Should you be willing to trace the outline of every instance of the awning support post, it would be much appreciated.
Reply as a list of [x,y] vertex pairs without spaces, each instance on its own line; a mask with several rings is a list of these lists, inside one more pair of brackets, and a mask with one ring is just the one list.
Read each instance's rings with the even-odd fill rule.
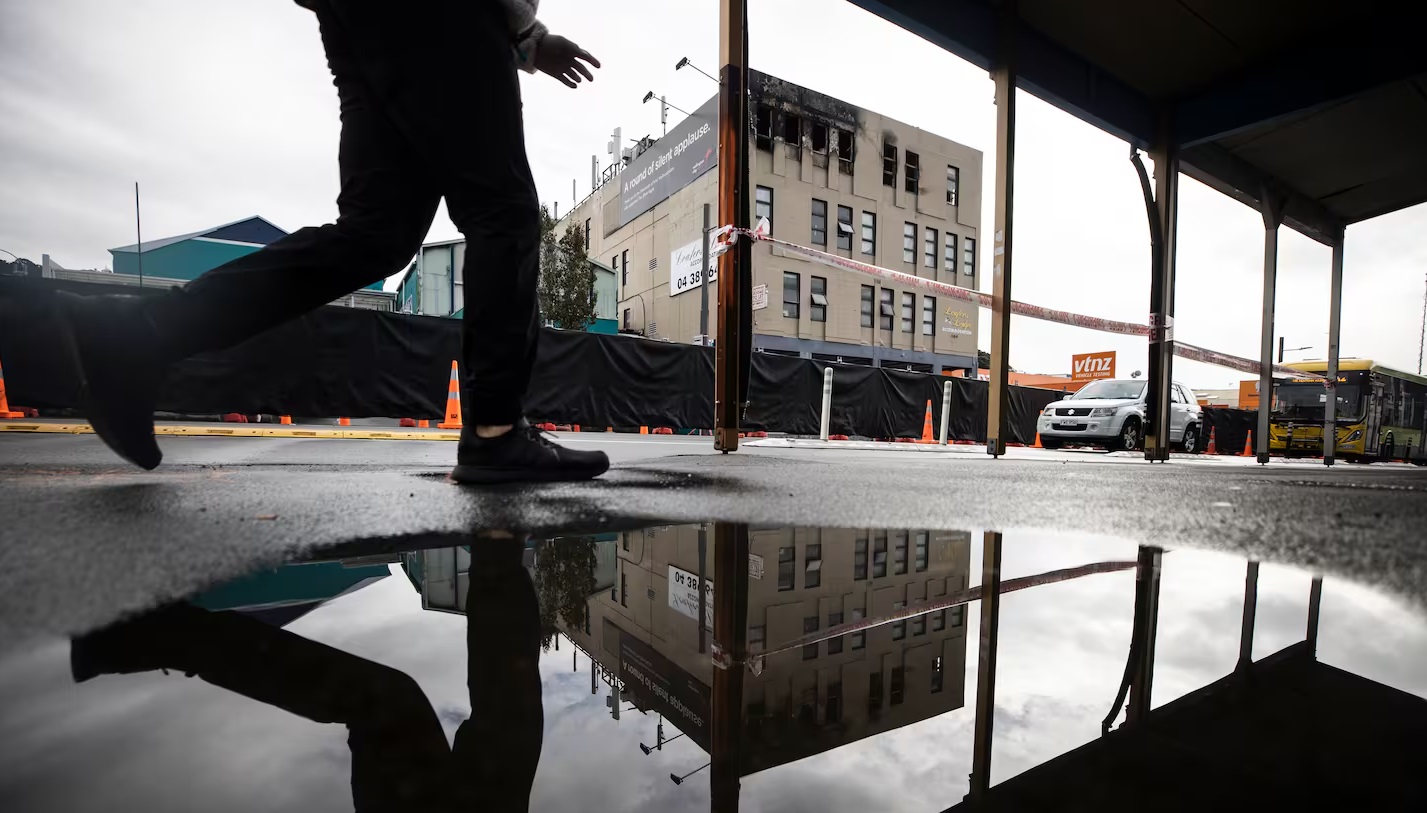
[[1267,464],[1270,459],[1269,427],[1274,396],[1273,380],[1274,348],[1274,320],[1278,240],[1279,228],[1283,219],[1284,196],[1266,187],[1261,194],[1261,213],[1265,229],[1263,268],[1263,291],[1261,325],[1260,396],[1254,440],[1257,460],[1260,464]]
[[996,457],[1004,455],[1009,434],[1009,347],[1011,318],[1012,272],[1013,178],[1014,170],[1016,67],[1015,53],[1016,31],[1019,20],[1016,0],[1002,0],[998,5],[998,41],[992,75],[995,85],[996,124],[995,209],[992,248],[992,315],[987,425],[987,453]]
[[1333,466],[1336,449],[1337,433],[1337,398],[1336,389],[1339,377],[1340,333],[1344,251],[1344,230],[1340,228],[1334,236],[1332,247],[1332,265],[1330,289],[1330,302],[1325,413],[1323,429],[1323,461],[1325,466]]
[[1170,406],[1174,350],[1175,268],[1178,183],[1180,162],[1171,113],[1162,112],[1159,119],[1158,136],[1151,153],[1155,171],[1154,217],[1159,226],[1152,270],[1150,301],[1150,326],[1146,415],[1148,422],[1144,435],[1145,460],[1163,462],[1169,459],[1171,442],[1170,431]]

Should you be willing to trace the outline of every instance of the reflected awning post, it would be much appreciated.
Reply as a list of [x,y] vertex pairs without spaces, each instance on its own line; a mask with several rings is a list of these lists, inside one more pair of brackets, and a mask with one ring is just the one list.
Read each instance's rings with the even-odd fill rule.
[[743,683],[747,667],[748,571],[750,544],[748,525],[733,523],[716,523],[714,533],[714,630],[710,752],[711,770],[711,808],[716,811],[737,811],[740,779],[744,766],[741,758],[744,723]]
[[1135,617],[1133,627],[1136,637],[1131,646],[1135,659],[1130,672],[1129,700],[1126,715],[1126,723],[1135,723],[1146,719],[1151,708],[1157,631],[1158,605],[1162,566],[1163,549],[1143,545],[1139,548],[1136,574]]
[[1259,562],[1250,560],[1247,565],[1246,572],[1240,647],[1236,669],[1245,669],[1252,664],[1252,652],[1256,617],[1257,589]]
[[1310,589],[1307,623],[1305,639],[1309,654],[1316,658],[1316,647],[1318,635],[1323,577],[1318,575],[1312,578]]
[[995,704],[995,683],[999,618],[1001,562],[1003,536],[1000,532],[987,531],[984,535],[976,710],[974,727],[973,760],[968,799],[979,802],[989,787]]
[[1012,247],[1016,72],[1015,55],[1016,30],[1019,24],[1017,0],[1002,0],[998,5],[998,29],[996,55],[992,75],[995,84],[996,126],[995,203],[992,267],[992,329],[987,410],[987,453],[998,457],[1005,454],[1010,425],[1009,382],[1009,351],[1012,292]]
[[1340,228],[1334,236],[1332,247],[1332,264],[1330,288],[1330,297],[1325,414],[1323,429],[1323,461],[1325,466],[1333,466],[1337,441],[1336,414],[1337,400],[1336,389],[1339,373],[1340,337],[1340,324],[1342,295],[1344,250],[1345,234]]
[[1270,461],[1269,427],[1274,395],[1273,381],[1274,345],[1274,322],[1278,241],[1279,229],[1283,219],[1284,195],[1266,188],[1261,195],[1261,213],[1265,230],[1263,266],[1263,284],[1261,325],[1260,394],[1256,428],[1254,432],[1254,444],[1258,462],[1263,465]]

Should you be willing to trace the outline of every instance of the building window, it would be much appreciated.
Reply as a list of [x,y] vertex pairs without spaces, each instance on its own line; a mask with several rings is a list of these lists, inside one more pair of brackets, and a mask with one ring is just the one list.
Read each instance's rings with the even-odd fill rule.
[[944,666],[942,656],[935,656],[932,662],[930,681],[930,693],[938,693],[943,690],[944,680]]
[[[819,619],[816,615],[809,617],[805,617],[804,624],[804,633],[805,635],[817,632],[819,628]],[[817,659],[818,654],[818,643],[814,643],[803,646],[803,660],[809,660]]]
[[628,250],[624,250],[621,254],[621,266],[623,277],[623,282],[627,285],[627,279],[629,264]]
[[894,293],[891,289],[881,289],[880,316],[880,323],[881,329],[890,332],[893,328],[893,301]]
[[913,330],[915,301],[915,294],[908,292],[904,292],[902,296],[901,315],[901,322],[902,332],[910,334]]
[[882,672],[874,672],[869,675],[868,704],[868,713],[875,716],[880,713],[882,707],[883,697],[883,679]]
[[795,319],[799,317],[800,301],[800,275],[792,272],[783,272],[783,304],[782,311],[784,317]]
[[[892,637],[893,640],[901,640],[905,638],[906,634],[906,620],[902,619],[891,623]],[[893,611],[895,612],[899,611],[905,607],[905,602],[894,602]]]
[[804,558],[805,562],[805,579],[804,588],[808,589],[820,587],[822,562],[821,551],[821,545],[816,543],[806,545]]
[[631,326],[631,308],[624,308],[622,316],[622,328],[626,330],[632,329]]
[[946,611],[942,610],[932,614],[931,619],[931,628],[933,632],[945,630],[946,620]]
[[[611,266],[616,272],[620,272],[619,255],[618,253],[611,258]],[[627,272],[621,275],[621,285],[627,285]]]
[[894,706],[902,704],[904,697],[904,667],[899,666],[892,669],[891,674],[889,700],[890,698],[890,704]]
[[755,141],[756,149],[771,151],[772,147],[772,130],[773,112],[770,106],[759,104],[755,112]]
[[842,174],[851,175],[853,170],[854,148],[853,133],[847,130],[836,129],[836,147],[839,164],[839,170]]
[[908,151],[905,155],[905,183],[904,188],[906,192],[913,194],[919,194],[919,156],[915,153]]
[[958,206],[959,178],[959,171],[958,167],[947,165],[946,204],[953,206]]
[[[927,571],[929,564],[929,533],[925,531],[918,531],[915,539],[914,562],[915,572]],[[934,299],[927,298],[932,304],[929,312],[935,312]]]
[[782,118],[782,136],[786,146],[787,155],[795,161],[800,161],[802,156],[802,121],[799,116],[789,113],[785,113]]
[[841,681],[829,682],[826,692],[825,713],[825,723],[841,723]]
[[915,264],[916,258],[917,227],[915,223],[904,222],[903,263]]
[[[850,644],[851,650],[859,650],[865,647],[865,631],[860,631],[849,634]],[[851,617],[852,623],[861,620],[864,616],[863,610],[859,609],[853,609]]]
[[875,534],[873,542],[873,565],[872,572],[873,578],[885,578],[887,570],[887,540],[886,533],[880,531]]
[[622,546],[624,551],[630,551],[630,534],[625,532],[622,536]]
[[922,322],[922,334],[925,336],[933,336],[936,307],[936,301],[934,297],[924,296],[923,299]]
[[865,255],[876,255],[876,217],[874,213],[863,211],[862,215],[861,230],[861,252]]
[[895,187],[896,183],[898,156],[898,149],[895,144],[887,143],[884,142],[883,149],[883,185],[891,187]]
[[896,534],[893,547],[893,575],[901,575],[907,573],[908,544],[908,535],[906,531],[901,531]]
[[938,234],[937,230],[932,228],[926,228],[924,239],[924,266],[932,270],[932,278],[935,278],[935,270],[937,266]]
[[874,297],[874,290],[873,286],[863,285],[861,288],[861,326],[865,328],[869,328],[873,326]]
[[951,609],[951,628],[959,628],[964,625],[965,611],[965,605],[959,605]]
[[[843,650],[843,636],[839,636],[828,640],[827,645],[827,650],[829,655],[840,654]],[[829,629],[834,628],[843,623],[843,612],[830,612],[828,618]]]
[[591,219],[587,218],[585,222],[584,235],[584,244],[587,248],[590,244],[591,232]]
[[828,302],[826,292],[827,282],[826,278],[814,276],[810,278],[811,294],[810,319],[815,322],[825,322]]
[[584,621],[584,632],[587,636],[591,634],[591,613],[588,601],[587,600],[585,607],[583,623]]
[[854,581],[866,580],[868,576],[868,540],[866,536],[860,536],[855,540],[854,563]]
[[756,186],[755,227],[759,219],[765,219],[769,222],[768,232],[771,236],[773,229],[773,191],[770,187]]
[[954,284],[957,264],[957,238],[955,233],[948,231],[944,233],[944,271],[948,276],[948,280]]
[[621,605],[627,607],[627,575],[622,569],[620,576],[620,592],[621,590],[620,601]]
[[788,591],[794,589],[795,583],[795,549],[791,546],[779,547],[778,591]]
[[970,237],[966,237],[961,241],[963,242],[964,264],[964,273],[969,276],[974,277],[976,272],[976,240]]
[[828,127],[824,124],[816,122],[810,122],[810,132],[811,148],[814,153],[825,155],[828,151]]
[[850,251],[853,232],[852,219],[852,208],[844,206],[838,206],[837,213],[837,230],[836,249]]
[[912,619],[912,636],[918,636],[925,635],[927,623],[925,615],[920,615]]
[[811,240],[813,245],[826,246],[827,208],[827,202],[813,198],[811,216]]

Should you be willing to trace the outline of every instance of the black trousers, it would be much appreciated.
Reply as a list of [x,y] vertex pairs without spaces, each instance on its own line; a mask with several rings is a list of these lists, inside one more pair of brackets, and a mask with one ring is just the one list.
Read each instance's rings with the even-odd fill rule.
[[538,199],[525,151],[520,90],[504,12],[495,0],[410,0],[397,4],[341,0],[313,0],[324,46],[341,105],[339,218],[333,224],[302,229],[254,253],[221,266],[146,307],[166,351],[175,358],[228,347],[399,271],[418,251],[443,196],[453,221],[465,238],[462,409],[466,424],[513,424],[521,415],[538,339]]

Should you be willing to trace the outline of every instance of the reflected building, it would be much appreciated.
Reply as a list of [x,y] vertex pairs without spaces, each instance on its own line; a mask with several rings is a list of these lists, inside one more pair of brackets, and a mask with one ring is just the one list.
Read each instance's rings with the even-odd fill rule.
[[[760,771],[963,707],[966,641],[965,606],[950,607],[786,649],[784,645],[840,625],[885,618],[912,604],[967,589],[970,533],[905,529],[754,528],[750,530],[748,636],[750,651],[767,653],[744,678],[746,772]],[[536,574],[542,601],[565,604],[557,612],[541,607],[564,636],[599,665],[616,719],[623,703],[656,714],[708,751],[713,660],[713,526],[681,525],[535,543],[527,548],[527,564]],[[468,551],[452,548],[407,553],[402,562],[428,609],[463,612]],[[541,582],[551,557],[574,557],[591,569],[584,599]],[[700,630],[700,595],[705,623]]]

